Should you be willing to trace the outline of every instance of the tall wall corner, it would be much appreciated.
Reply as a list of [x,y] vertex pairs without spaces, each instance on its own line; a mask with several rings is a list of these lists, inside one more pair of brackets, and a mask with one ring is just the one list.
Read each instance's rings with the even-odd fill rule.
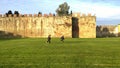
[[120,24],[118,24],[118,37],[120,37]]

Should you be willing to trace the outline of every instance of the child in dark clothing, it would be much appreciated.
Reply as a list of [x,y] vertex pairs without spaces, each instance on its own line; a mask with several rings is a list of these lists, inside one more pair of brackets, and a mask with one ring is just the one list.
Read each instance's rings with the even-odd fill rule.
[[51,35],[48,35],[47,42],[47,43],[51,43]]
[[60,38],[63,43],[64,41],[64,36],[60,36],[62,37]]

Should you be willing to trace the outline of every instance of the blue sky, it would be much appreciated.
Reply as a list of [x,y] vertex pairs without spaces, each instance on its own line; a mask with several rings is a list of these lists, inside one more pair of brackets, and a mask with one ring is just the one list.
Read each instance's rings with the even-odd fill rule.
[[4,14],[10,10],[14,11],[16,10],[20,12],[18,13],[25,14],[37,14],[40,10],[43,13],[56,13],[55,11],[58,7],[58,5],[62,3],[67,2],[70,7],[70,11],[72,10],[74,12],[78,12],[87,14],[90,13],[93,15],[96,15],[97,19],[97,25],[101,25],[102,23],[102,25],[107,24],[105,25],[110,24],[110,25],[112,24],[116,24],[114,25],[120,24],[120,0],[1,0],[0,3],[0,14]]

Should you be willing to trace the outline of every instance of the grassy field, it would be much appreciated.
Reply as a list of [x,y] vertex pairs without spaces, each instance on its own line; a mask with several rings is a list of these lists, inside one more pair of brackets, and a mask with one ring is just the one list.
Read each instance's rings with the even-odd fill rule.
[[46,43],[46,39],[34,38],[29,38],[27,39],[8,39],[10,40],[4,39],[0,40],[0,68],[120,68],[120,38],[104,38],[88,39],[84,39],[72,38],[74,39],[67,38],[64,43],[62,42],[57,38],[52,39],[52,43],[50,44]]

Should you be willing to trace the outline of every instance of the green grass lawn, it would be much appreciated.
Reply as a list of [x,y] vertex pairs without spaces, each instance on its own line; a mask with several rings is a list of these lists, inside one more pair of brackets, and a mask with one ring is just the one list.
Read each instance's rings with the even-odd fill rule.
[[59,38],[53,38],[51,44],[46,43],[46,39],[42,38],[43,39],[37,38],[30,38],[26,39],[12,39],[6,40],[8,39],[0,40],[0,68],[120,68],[120,38],[104,38],[88,39],[70,38],[65,39],[65,43],[61,42]]

